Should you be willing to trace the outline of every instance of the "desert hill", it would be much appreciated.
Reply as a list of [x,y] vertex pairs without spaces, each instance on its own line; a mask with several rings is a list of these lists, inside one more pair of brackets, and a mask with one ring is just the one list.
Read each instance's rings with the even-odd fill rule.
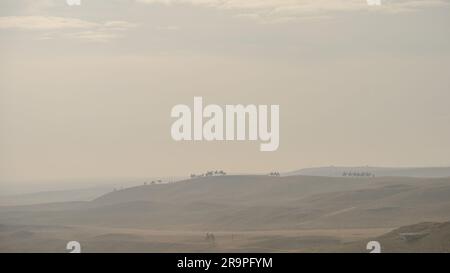
[[298,175],[311,176],[339,177],[346,176],[358,176],[362,174],[379,177],[405,177],[428,178],[450,177],[450,167],[429,167],[407,168],[378,167],[365,166],[345,167],[330,166],[328,167],[306,168],[286,173],[285,176],[294,176]]
[[33,224],[88,225],[112,227],[178,229],[213,230],[259,230],[313,228],[373,228],[394,227],[426,221],[444,221],[450,219],[450,178],[409,178],[393,177],[371,178],[340,178],[299,176],[285,177],[257,176],[225,176],[192,179],[170,184],[159,184],[134,187],[109,193],[89,202],[56,203],[27,206],[0,207],[0,215],[2,222],[12,224]]

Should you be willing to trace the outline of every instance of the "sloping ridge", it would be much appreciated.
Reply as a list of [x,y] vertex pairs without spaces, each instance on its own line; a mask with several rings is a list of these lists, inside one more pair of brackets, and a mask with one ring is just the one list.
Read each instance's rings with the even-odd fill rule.
[[[423,222],[417,224],[409,225],[398,228],[384,235],[371,239],[380,243],[382,253],[388,253],[396,252],[403,253],[450,253],[450,222]],[[344,247],[337,250],[339,252],[360,252],[365,249],[365,245],[367,244],[367,240],[356,243],[351,243]]]
[[374,175],[378,177],[406,177],[427,178],[431,178],[450,177],[450,167],[429,167],[407,168],[376,167],[366,166],[342,167],[332,166],[327,167],[323,167],[311,168],[302,169],[284,174],[288,176],[302,175],[315,176],[338,177],[342,177],[344,173],[348,174],[349,173],[359,174],[360,173],[369,173],[370,175]]
[[89,202],[0,208],[0,217],[3,223],[24,224],[91,225],[113,227],[186,229],[218,229],[222,230],[245,229],[259,230],[270,229],[323,228],[395,227],[422,221],[444,221],[450,219],[450,178],[431,179],[395,177],[371,178],[338,178],[303,176],[282,177],[260,176],[224,176],[199,178],[168,184],[147,185],[125,189],[109,193]]

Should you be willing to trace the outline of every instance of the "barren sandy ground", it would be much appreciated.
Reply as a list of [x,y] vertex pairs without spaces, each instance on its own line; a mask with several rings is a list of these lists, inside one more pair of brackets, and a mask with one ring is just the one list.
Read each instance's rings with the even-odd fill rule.
[[[375,239],[382,241],[388,251],[416,252],[423,250],[429,252],[446,252],[448,248],[443,242],[450,241],[450,226],[444,223],[450,220],[450,178],[345,178],[305,177],[229,176],[193,179],[171,184],[139,186],[108,193],[88,202],[67,202],[20,206],[0,207],[0,252],[66,252],[65,245],[70,241],[80,241],[83,252],[367,252],[365,247],[368,241]],[[402,234],[415,233],[417,229],[425,236],[415,241],[405,241]],[[436,223],[419,225],[424,221]],[[212,234],[207,240],[207,232]]]
[[211,231],[215,238],[214,242],[206,240],[206,232],[200,231],[153,230],[143,229],[87,227],[83,226],[61,227],[14,226],[8,227],[4,226],[0,232],[1,252],[66,252],[65,246],[68,241],[75,240],[81,243],[83,252],[253,252],[281,252],[324,251],[344,243],[353,242],[381,235],[391,230],[387,228],[363,229],[316,229],[294,230],[246,231]]

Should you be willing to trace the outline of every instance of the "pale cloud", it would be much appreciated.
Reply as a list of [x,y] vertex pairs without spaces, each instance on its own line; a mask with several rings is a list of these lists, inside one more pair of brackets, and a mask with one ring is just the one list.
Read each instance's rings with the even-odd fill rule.
[[[136,27],[136,24],[125,21],[118,21],[96,22],[83,20],[74,18],[70,18],[50,16],[8,16],[4,17],[0,17],[0,29],[16,29],[30,31],[44,31],[40,39],[49,39],[62,38],[79,39],[97,42],[102,41],[102,42],[121,37],[121,32]],[[50,33],[45,31],[51,31]]]
[[138,24],[128,22],[126,21],[109,21],[105,23],[104,23],[103,27],[113,30],[125,30],[136,27],[137,25]]
[[60,37],[68,39],[73,39],[90,41],[95,42],[105,42],[122,37],[120,34],[112,32],[102,31],[94,30],[96,31],[88,30],[84,31],[67,33],[60,34],[59,38]]
[[322,16],[327,13],[332,12],[365,11],[369,11],[374,10],[384,12],[396,12],[413,11],[421,8],[439,6],[449,5],[449,0],[382,0],[382,5],[377,7],[369,6],[366,0],[136,0],[137,2],[149,4],[158,4],[171,5],[184,4],[236,11],[239,15],[242,14],[249,18],[273,20],[280,20],[280,18],[291,19]]
[[0,17],[0,29],[5,29],[12,28],[28,30],[49,30],[77,28],[89,28],[96,27],[100,24],[91,22],[78,19],[70,18],[47,16],[7,16],[5,17]]

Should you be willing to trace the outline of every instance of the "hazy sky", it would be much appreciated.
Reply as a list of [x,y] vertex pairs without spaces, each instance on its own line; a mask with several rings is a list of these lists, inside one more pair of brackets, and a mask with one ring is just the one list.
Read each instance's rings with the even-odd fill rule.
[[[431,166],[450,165],[450,2],[446,0],[386,0],[381,7],[369,7],[364,0],[82,0],[82,6],[68,6],[65,0],[1,0],[0,9],[0,183],[21,183],[60,179],[138,177],[186,175],[211,169],[223,169],[230,172],[256,172],[283,171],[322,165]],[[193,96],[203,96],[206,104],[280,104],[280,147],[277,152],[264,153],[259,151],[259,142],[203,143],[174,142],[170,136],[171,108],[177,104],[192,104]]]

